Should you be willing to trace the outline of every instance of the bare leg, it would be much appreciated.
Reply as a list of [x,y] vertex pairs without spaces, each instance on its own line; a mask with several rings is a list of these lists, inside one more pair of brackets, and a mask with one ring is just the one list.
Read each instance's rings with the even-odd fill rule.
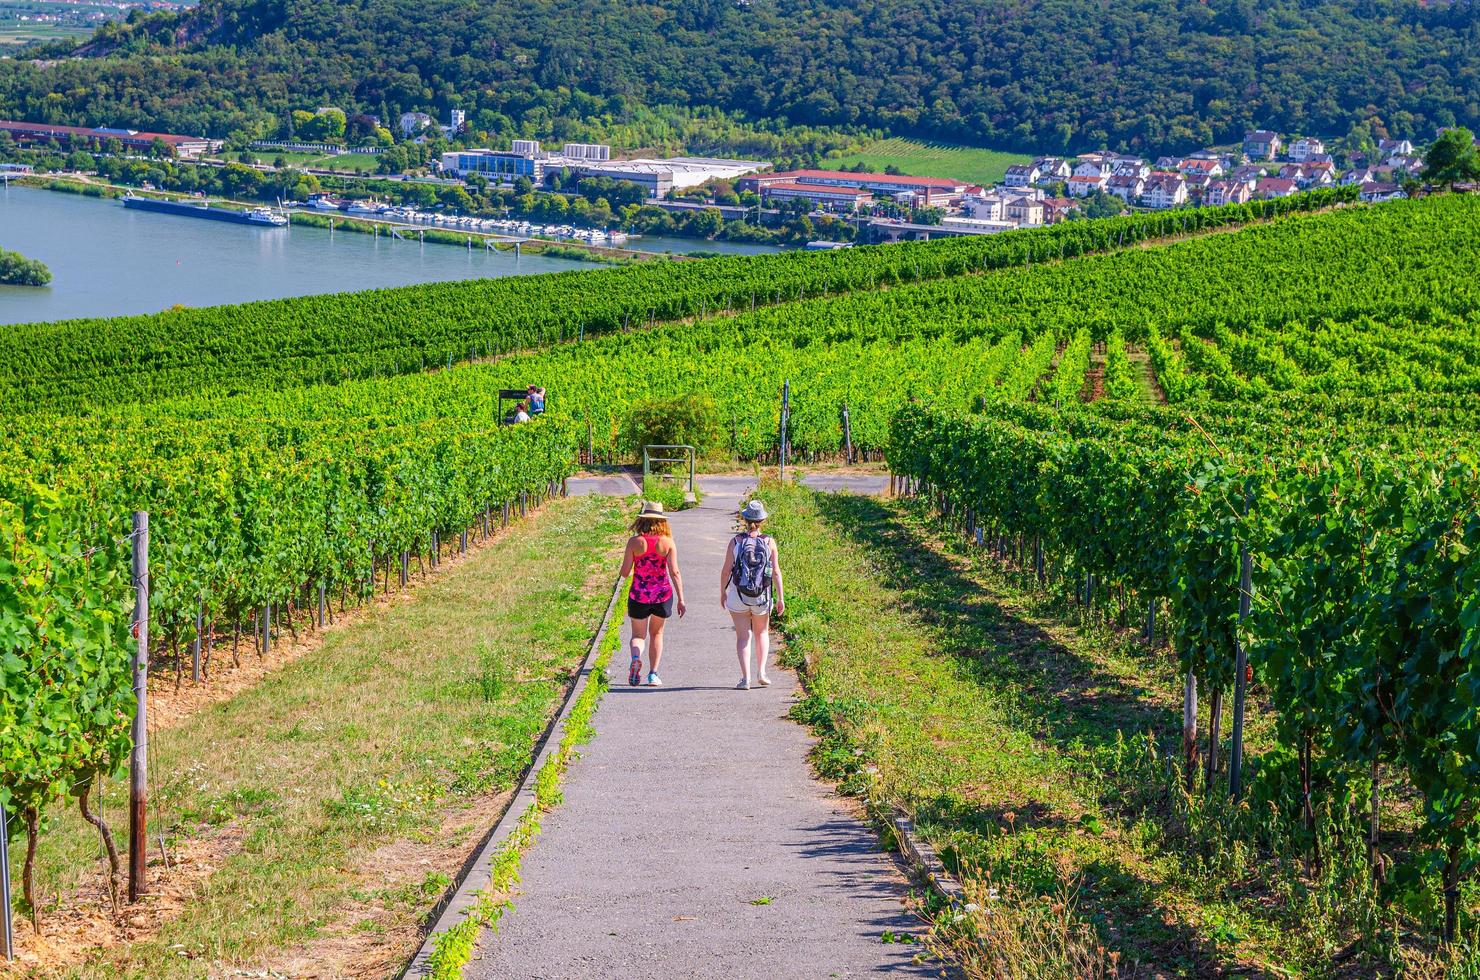
[[648,651],[649,659],[649,668],[651,672],[657,673],[663,650],[663,638],[666,621],[663,617],[654,616],[650,618]]
[[629,669],[629,683],[634,684],[640,682],[640,665],[646,643],[650,620],[650,616],[639,619],[635,618],[631,619],[631,638],[630,643],[631,665]]
[[756,657],[759,681],[763,685],[769,685],[770,681],[767,672],[769,652],[769,614],[765,616],[751,616],[751,632],[755,635]]
[[732,613],[731,616],[736,635],[736,651],[742,674],[743,682],[748,686],[751,680],[750,643],[751,618],[748,613]]

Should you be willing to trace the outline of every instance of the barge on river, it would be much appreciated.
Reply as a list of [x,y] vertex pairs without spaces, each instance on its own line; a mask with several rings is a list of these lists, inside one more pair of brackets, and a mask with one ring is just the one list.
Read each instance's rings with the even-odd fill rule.
[[244,212],[226,208],[213,208],[205,201],[182,201],[151,198],[126,194],[122,201],[126,208],[253,225],[277,227],[286,226],[289,222],[288,218],[265,207],[254,207]]

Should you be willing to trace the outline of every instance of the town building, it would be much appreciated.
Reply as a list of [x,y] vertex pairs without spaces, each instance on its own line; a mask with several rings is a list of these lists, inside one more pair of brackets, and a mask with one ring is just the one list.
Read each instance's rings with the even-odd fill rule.
[[1188,190],[1186,182],[1180,174],[1158,173],[1147,179],[1141,200],[1148,208],[1165,209],[1185,205],[1188,200]]
[[1072,197],[1086,197],[1104,189],[1109,179],[1108,175],[1083,175],[1077,173],[1066,181],[1066,191]]
[[419,134],[424,130],[434,125],[434,121],[430,115],[422,112],[405,112],[399,117],[398,124],[404,137],[412,137]]
[[767,203],[797,199],[808,201],[822,208],[843,213],[855,213],[873,200],[873,192],[864,189],[789,182],[768,182],[760,190],[763,201]]
[[1044,207],[1044,220],[1046,224],[1054,224],[1067,219],[1069,213],[1078,206],[1078,202],[1072,198],[1064,197],[1048,197],[1042,202]]
[[1115,163],[1102,154],[1086,154],[1079,157],[1073,171],[1073,177],[1092,177],[1106,181],[1114,173]]
[[1366,167],[1348,169],[1336,182],[1340,186],[1359,185],[1374,181],[1377,175],[1373,169]]
[[1242,145],[1243,151],[1249,158],[1259,160],[1272,160],[1279,155],[1282,144],[1280,136],[1272,131],[1259,130],[1246,133]]
[[891,196],[906,193],[925,203],[934,204],[957,200],[974,189],[974,185],[964,181],[942,178],[826,170],[797,170],[745,176],[736,182],[737,190],[762,191],[767,184],[786,183],[868,190],[872,194]]
[[1267,199],[1288,197],[1296,193],[1299,188],[1295,181],[1286,178],[1276,177],[1267,177],[1259,180],[1254,187],[1254,197],[1260,199]]
[[1130,176],[1144,179],[1151,174],[1152,169],[1142,158],[1127,158],[1123,157],[1115,162],[1112,172],[1112,176]]
[[1187,176],[1197,174],[1212,178],[1221,177],[1225,171],[1222,165],[1218,160],[1198,157],[1189,157],[1180,161],[1174,169]]
[[1013,165],[1008,167],[1005,173],[1003,182],[1006,187],[1026,187],[1038,182],[1042,176],[1042,171],[1036,163],[1032,164]]
[[1004,205],[1003,211],[1005,220],[1011,221],[1020,226],[1036,226],[1044,224],[1044,206],[1040,199],[1030,196],[1015,196],[1008,199]]
[[222,143],[207,138],[106,127],[82,127],[0,120],[0,132],[7,132],[17,143],[26,144],[52,140],[71,149],[92,148],[101,149],[108,140],[117,140],[128,152],[147,153],[152,149],[156,139],[171,148],[177,157],[184,159],[198,158],[219,149]]
[[1230,170],[1227,174],[1227,178],[1246,183],[1252,188],[1257,182],[1265,176],[1264,168],[1256,165],[1241,165]]
[[1320,139],[1312,137],[1301,137],[1291,142],[1287,150],[1287,157],[1292,161],[1300,163],[1308,161],[1312,155],[1325,154],[1325,145]]
[[942,226],[951,229],[983,234],[990,234],[1014,230],[1019,227],[1017,223],[1011,221],[983,219],[972,217],[947,216],[942,219]]
[[962,200],[962,209],[966,216],[975,220],[998,221],[1004,220],[1004,209],[1006,201],[1002,195],[994,193],[989,193],[981,195],[971,195]]
[[1370,181],[1362,184],[1359,190],[1359,199],[1365,202],[1375,203],[1407,197],[1401,187],[1396,184],[1383,182]]
[[1033,163],[1040,170],[1040,182],[1051,182],[1057,180],[1065,180],[1073,174],[1073,168],[1067,160],[1060,158],[1048,156],[1035,158]]
[[1380,139],[1377,145],[1379,156],[1390,161],[1393,157],[1405,157],[1413,155],[1414,149],[1412,142],[1405,139]]
[[1247,203],[1252,197],[1252,191],[1248,183],[1235,180],[1212,180],[1204,191],[1203,202],[1208,205],[1216,206]]
[[1141,197],[1146,185],[1146,179],[1136,174],[1116,174],[1109,178],[1105,188],[1106,192],[1119,198],[1128,204]]

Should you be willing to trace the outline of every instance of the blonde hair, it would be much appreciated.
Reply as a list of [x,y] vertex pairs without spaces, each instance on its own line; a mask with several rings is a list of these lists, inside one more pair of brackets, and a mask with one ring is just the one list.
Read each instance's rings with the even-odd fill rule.
[[640,516],[635,519],[632,526],[633,533],[640,535],[654,534],[665,537],[672,537],[671,527],[666,517],[648,515],[650,516]]
[[761,529],[765,523],[765,519],[757,520],[741,519],[747,532],[757,531]]

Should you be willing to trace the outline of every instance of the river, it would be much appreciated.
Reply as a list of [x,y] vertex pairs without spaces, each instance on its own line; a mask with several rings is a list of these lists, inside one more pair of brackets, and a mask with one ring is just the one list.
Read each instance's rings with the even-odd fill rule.
[[[423,244],[308,227],[266,228],[129,210],[117,202],[19,186],[0,190],[0,247],[43,261],[54,275],[48,287],[0,286],[0,324],[154,312],[176,305],[206,306],[282,297],[444,281],[600,268],[590,263],[436,244]],[[775,251],[763,246],[742,246],[683,239],[633,239],[632,247],[647,250]]]

